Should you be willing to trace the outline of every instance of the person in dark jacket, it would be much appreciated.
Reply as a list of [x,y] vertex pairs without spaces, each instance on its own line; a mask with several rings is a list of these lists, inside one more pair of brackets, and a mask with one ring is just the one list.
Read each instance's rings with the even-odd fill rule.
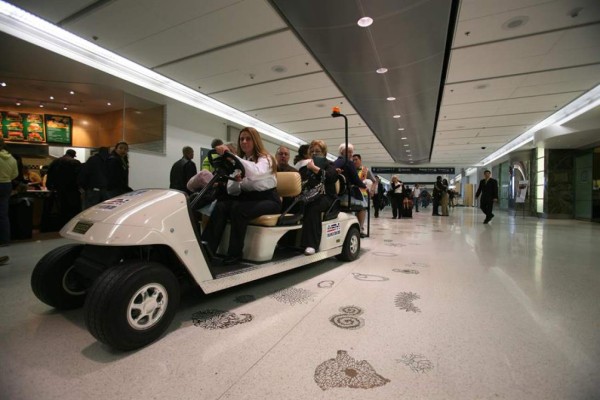
[[170,173],[170,188],[182,191],[188,194],[192,194],[187,188],[188,181],[197,174],[197,167],[193,160],[194,155],[194,151],[190,146],[185,146],[182,150],[183,157],[172,165]]
[[108,147],[100,147],[96,153],[91,156],[83,166],[78,178],[79,186],[85,191],[84,198],[84,210],[108,199],[109,197],[107,189],[108,185],[108,165],[109,151]]
[[377,218],[379,217],[379,213],[383,208],[383,201],[385,189],[381,181],[379,176],[375,175],[375,180],[372,185],[377,188],[374,191],[373,199],[374,217]]
[[481,194],[480,203],[480,207],[486,216],[486,217],[483,223],[488,224],[494,216],[493,212],[493,203],[498,201],[498,183],[495,179],[491,178],[491,171],[485,169],[484,174],[484,179],[481,180],[475,197],[478,198]]
[[107,162],[108,172],[108,180],[107,189],[109,198],[113,197],[132,191],[128,183],[129,172],[128,151],[129,148],[127,142],[118,142],[109,157]]
[[434,184],[432,196],[433,211],[432,214],[434,216],[440,216],[439,211],[439,207],[444,190],[445,190],[444,187],[441,176],[437,176],[436,181]]
[[49,190],[56,192],[61,225],[65,224],[81,211],[81,194],[77,183],[79,174],[81,170],[81,162],[75,159],[76,155],[76,150],[70,149],[66,151],[65,155],[53,161],[49,166],[47,177],[46,185]]
[[305,255],[311,255],[318,251],[321,240],[322,232],[322,213],[326,212],[335,200],[337,196],[335,185],[337,178],[337,172],[334,166],[325,158],[327,154],[327,146],[325,142],[321,140],[313,140],[310,145],[309,153],[312,157],[305,166],[299,170],[303,182],[306,182],[305,189],[312,189],[324,181],[324,186],[325,192],[309,203],[305,204],[303,216],[303,221],[301,233],[301,245],[305,250]]

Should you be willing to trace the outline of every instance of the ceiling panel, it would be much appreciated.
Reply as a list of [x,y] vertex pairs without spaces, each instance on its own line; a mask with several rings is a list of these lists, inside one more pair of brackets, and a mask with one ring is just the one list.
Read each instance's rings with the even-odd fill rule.
[[[251,37],[284,28],[286,26],[264,0],[227,1],[222,3],[216,0],[206,1],[182,0],[170,1],[168,7],[164,1],[155,0],[150,4],[143,5],[135,0],[117,0],[97,11],[68,24],[66,28],[84,37],[99,36],[98,44],[102,45],[105,37],[111,49],[128,58],[147,66],[152,67],[204,51],[236,42]],[[259,23],[248,23],[248,21],[262,21]]]
[[308,116],[313,116],[322,115],[326,112],[331,113],[333,106],[340,106],[344,108],[344,113],[349,116],[357,113],[350,105],[346,104],[343,96],[331,99],[326,99],[291,105],[287,106],[283,106],[253,110],[249,110],[250,114],[260,119],[270,120],[273,123],[277,123],[293,121],[304,119]]
[[75,13],[97,2],[97,0],[57,0],[51,1],[29,0],[12,0],[11,3],[20,8],[26,10],[47,20],[53,23],[57,23]]
[[296,77],[279,81],[250,86],[218,93],[211,96],[218,100],[223,102],[243,111],[248,110],[312,101],[316,99],[341,97],[341,94],[329,79],[325,73],[314,74],[309,77]]
[[[324,130],[333,129],[344,127],[344,121],[340,118],[332,118],[330,110],[323,109],[323,112],[318,119],[311,119],[303,121],[298,121],[283,123],[278,123],[277,125],[280,129],[296,133],[311,132],[319,132]],[[354,127],[365,126],[365,124],[358,115],[347,116],[348,120],[348,127]]]
[[[145,0],[143,6],[137,0],[120,0],[110,2],[87,13],[65,24],[64,28],[89,40],[94,36],[98,37],[97,43],[106,48],[116,51],[148,38],[158,35],[175,27],[202,21],[239,2],[235,0],[206,0],[201,2],[190,0],[170,0],[170,7],[165,7],[163,1],[157,0]],[[111,20],[111,25],[105,22]]]
[[193,88],[200,87],[200,91],[206,94],[248,85],[310,73],[321,71],[320,66],[300,43],[290,31],[284,31],[265,36],[210,52],[162,67],[155,69],[159,73],[176,78],[182,83]]
[[[512,0],[508,1],[486,0],[464,0],[461,8],[460,27],[453,44],[454,48],[538,33],[554,29],[562,29],[598,21],[600,13],[600,3],[596,0],[580,0],[575,2],[571,0],[548,1],[544,0]],[[576,17],[572,17],[571,11],[577,8],[583,8]],[[525,17],[524,22],[520,24],[514,21],[520,17]]]

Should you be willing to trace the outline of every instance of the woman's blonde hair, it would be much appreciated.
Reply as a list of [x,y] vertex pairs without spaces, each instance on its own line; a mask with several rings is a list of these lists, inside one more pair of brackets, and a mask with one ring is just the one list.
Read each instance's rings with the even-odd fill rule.
[[324,156],[328,155],[327,154],[327,144],[324,142],[326,141],[316,139],[316,140],[311,141],[309,148],[309,152],[314,147],[319,147]]
[[242,132],[247,132],[251,136],[253,143],[253,153],[254,163],[258,162],[259,157],[264,156],[270,160],[272,172],[275,173],[277,172],[277,164],[275,159],[265,148],[259,133],[255,128],[251,127],[244,127],[239,133],[237,145],[238,145],[237,152],[239,157],[244,157],[245,155],[242,150],[241,146],[240,139]]

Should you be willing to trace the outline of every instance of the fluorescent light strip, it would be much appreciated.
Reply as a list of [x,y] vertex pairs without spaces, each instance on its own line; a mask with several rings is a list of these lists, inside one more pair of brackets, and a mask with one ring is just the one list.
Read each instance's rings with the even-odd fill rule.
[[19,8],[0,0],[0,30],[11,35],[61,55],[171,98],[243,126],[253,126],[262,133],[285,143],[298,147],[306,142],[268,124],[196,91],[75,35]]
[[515,139],[488,156],[475,165],[479,166],[483,166],[487,165],[522,146],[532,141],[536,132],[551,125],[561,125],[599,105],[600,105],[600,85],[598,85],[587,92],[531,128]]

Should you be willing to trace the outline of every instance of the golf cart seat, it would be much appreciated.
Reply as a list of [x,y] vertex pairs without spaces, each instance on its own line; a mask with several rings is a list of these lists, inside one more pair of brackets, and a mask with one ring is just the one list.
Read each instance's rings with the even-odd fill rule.
[[[302,184],[300,174],[297,172],[277,172],[277,192],[280,197],[296,197],[302,192]],[[301,221],[302,215],[296,214],[267,214],[256,218],[250,221],[249,225],[270,227],[296,225]]]

